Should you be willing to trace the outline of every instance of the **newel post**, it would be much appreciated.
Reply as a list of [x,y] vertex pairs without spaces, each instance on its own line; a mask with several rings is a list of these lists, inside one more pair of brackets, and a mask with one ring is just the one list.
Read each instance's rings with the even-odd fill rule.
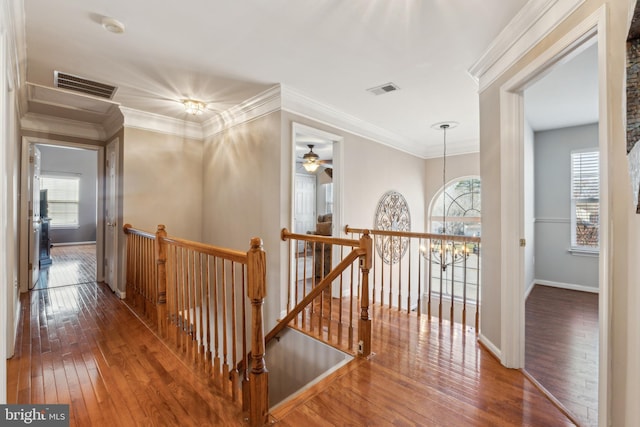
[[166,247],[167,245],[164,239],[168,235],[163,224],[157,226],[155,242],[156,274],[156,286],[157,298],[156,302],[158,331],[161,336],[166,336],[167,330],[167,300],[166,296],[167,286],[166,261]]
[[248,284],[247,295],[251,302],[252,310],[251,329],[251,370],[249,376],[249,422],[252,427],[264,426],[268,421],[268,372],[264,361],[265,347],[263,317],[263,305],[266,294],[266,255],[263,249],[263,241],[256,237],[251,240],[251,248],[247,254],[248,258],[247,263]]
[[371,354],[371,347],[372,335],[371,320],[369,317],[369,274],[372,263],[372,240],[369,235],[369,231],[365,230],[363,235],[360,237],[359,242],[361,248],[365,249],[365,254],[360,257],[360,267],[362,274],[361,301],[360,304],[361,310],[358,328],[358,339],[359,343],[358,350],[359,355],[366,357]]

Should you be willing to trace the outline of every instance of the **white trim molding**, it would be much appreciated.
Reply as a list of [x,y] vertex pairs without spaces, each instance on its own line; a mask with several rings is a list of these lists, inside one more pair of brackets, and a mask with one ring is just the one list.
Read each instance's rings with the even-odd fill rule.
[[104,128],[100,125],[92,123],[78,121],[33,113],[27,113],[20,120],[22,129],[26,130],[87,139],[100,141],[104,140],[106,136]]
[[599,289],[594,287],[577,284],[573,284],[553,281],[535,279],[535,284],[545,286],[564,289],[585,292],[599,294]]
[[203,140],[203,134],[201,123],[187,121],[158,114],[151,113],[120,106],[120,110],[124,117],[123,127],[127,127],[153,131],[166,134],[180,136],[192,139]]
[[478,337],[478,341],[491,353],[499,360],[502,360],[502,353],[498,347],[484,335],[481,332]]
[[480,58],[469,68],[468,72],[479,84],[479,92],[483,91],[499,78],[504,72],[510,68],[563,21],[566,17],[583,4],[585,0],[530,0],[503,30]]

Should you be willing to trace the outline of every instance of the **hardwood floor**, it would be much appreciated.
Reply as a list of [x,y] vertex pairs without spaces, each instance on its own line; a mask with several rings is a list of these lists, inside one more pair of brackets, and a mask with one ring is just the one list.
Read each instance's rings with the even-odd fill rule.
[[15,356],[7,362],[8,380],[8,403],[70,403],[70,426],[173,426],[242,425],[241,409],[216,393],[211,381],[200,378],[184,364],[103,284],[89,283],[33,291],[22,295],[22,309]]
[[427,318],[374,306],[373,345],[375,355],[368,359],[360,359],[341,369],[291,403],[280,406],[271,413],[275,421],[284,426],[331,426],[335,425],[372,426],[400,425],[411,426],[567,426],[575,425],[555,406],[519,371],[505,368],[479,344],[473,330],[459,325],[452,327],[445,321],[441,324]]
[[[8,397],[10,403],[70,403],[71,426],[138,425],[232,426],[244,424],[239,408],[214,391],[212,381],[200,378],[165,346],[104,284],[87,283],[33,291],[22,296],[23,305],[16,354],[8,363]],[[286,426],[366,426],[404,425],[421,426],[562,426],[574,425],[519,371],[506,369],[478,344],[474,330],[428,320],[427,318],[374,306],[372,310],[375,355],[369,359],[359,359],[337,371],[328,378],[312,387],[304,395],[273,410],[271,422]]]
[[40,277],[34,289],[42,289],[96,281],[96,244],[88,245],[56,246],[51,247],[51,253],[52,263],[40,269]]
[[598,295],[596,294],[536,285],[526,301],[526,356],[525,365],[526,371],[558,400],[582,426],[597,426],[598,390]]

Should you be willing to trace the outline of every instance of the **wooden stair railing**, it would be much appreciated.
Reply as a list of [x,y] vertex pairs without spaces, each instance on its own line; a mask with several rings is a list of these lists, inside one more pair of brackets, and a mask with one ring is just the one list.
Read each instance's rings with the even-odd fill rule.
[[[159,335],[171,344],[193,366],[214,379],[217,386],[235,402],[242,402],[243,410],[248,412],[250,426],[262,426],[268,422],[268,375],[264,359],[265,346],[262,309],[266,292],[266,257],[260,238],[252,238],[249,251],[243,252],[167,236],[164,225],[159,225],[155,234],[135,229],[128,224],[123,227],[127,237],[126,272],[126,302],[156,327]],[[251,309],[250,320],[246,308],[250,304]],[[251,363],[246,359],[250,349]]]
[[[445,318],[443,311],[445,303],[449,304],[448,318],[453,326],[456,319],[460,319],[463,326],[467,324],[467,310],[470,305],[475,309],[475,317],[468,320],[478,332],[480,311],[480,258],[481,237],[426,233],[362,229],[345,226],[345,232],[353,237],[369,234],[373,237],[373,246],[376,250],[373,256],[372,269],[372,304],[379,303],[398,310],[405,310],[409,313],[415,312],[418,316],[425,312],[432,317],[432,305],[437,305],[437,316],[440,322]],[[422,307],[423,297],[426,307]]]
[[[309,333],[323,341],[349,352],[354,351],[354,331],[357,330],[358,344],[357,355],[368,356],[371,352],[371,320],[369,314],[369,274],[372,250],[371,239],[366,232],[357,240],[305,234],[290,233],[286,228],[281,230],[282,241],[289,241],[290,257],[296,265],[290,265],[287,313],[265,337],[266,344],[288,325]],[[330,269],[325,267],[325,262],[332,262],[336,255],[341,259]],[[354,266],[355,260],[359,260],[359,270],[356,277]],[[331,251],[331,257],[325,257],[324,251]],[[345,255],[344,248],[351,248],[350,252]],[[317,250],[320,244],[322,249]]]

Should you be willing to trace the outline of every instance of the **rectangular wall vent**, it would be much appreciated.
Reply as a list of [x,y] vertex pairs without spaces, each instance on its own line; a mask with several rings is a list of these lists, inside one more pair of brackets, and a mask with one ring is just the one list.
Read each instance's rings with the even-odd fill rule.
[[56,71],[54,71],[54,86],[59,88],[66,89],[106,99],[112,99],[117,89],[116,87],[73,75]]
[[396,91],[400,89],[395,83],[390,82],[385,84],[371,88],[367,89],[367,91],[368,91],[375,95],[380,95],[391,92]]

